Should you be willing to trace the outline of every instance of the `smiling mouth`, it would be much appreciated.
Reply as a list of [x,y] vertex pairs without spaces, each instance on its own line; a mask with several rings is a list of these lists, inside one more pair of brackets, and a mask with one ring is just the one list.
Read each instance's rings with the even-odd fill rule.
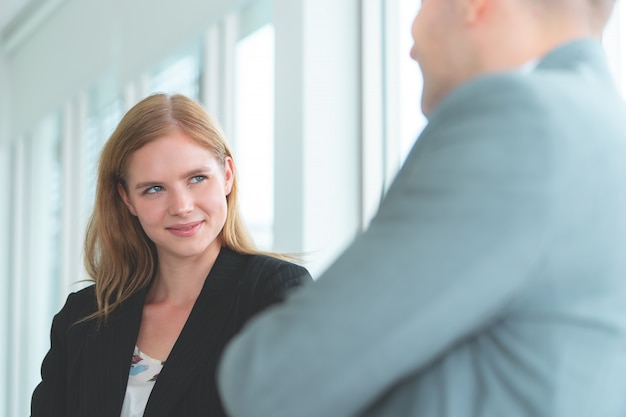
[[171,229],[183,231],[190,230],[196,226],[198,225],[196,224],[194,224],[192,225],[180,227],[172,227]]
[[181,237],[187,237],[192,236],[199,230],[203,223],[202,221],[198,221],[200,222],[188,223],[189,224],[171,226],[166,228],[169,232],[176,236]]

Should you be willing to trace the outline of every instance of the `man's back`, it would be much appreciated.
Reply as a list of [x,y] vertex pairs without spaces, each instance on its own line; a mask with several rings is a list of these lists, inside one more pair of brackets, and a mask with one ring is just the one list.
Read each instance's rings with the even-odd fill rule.
[[[459,154],[452,166],[440,167],[454,173],[440,175],[451,183],[464,184],[477,200],[474,207],[464,204],[467,216],[498,215],[489,205],[501,205],[503,228],[486,229],[475,243],[478,251],[463,251],[469,256],[475,256],[477,263],[485,262],[483,248],[498,240],[505,246],[493,249],[488,269],[477,265],[476,273],[491,274],[459,304],[449,306],[450,310],[479,309],[478,304],[491,305],[501,283],[520,281],[512,295],[501,300],[479,329],[457,331],[462,336],[445,352],[369,410],[368,415],[401,415],[430,416],[618,416],[626,412],[626,402],[621,394],[626,388],[626,256],[622,256],[626,241],[626,113],[598,53],[599,46],[581,41],[554,51],[531,72],[488,76],[467,85],[449,96],[432,118],[411,163],[417,177],[433,174],[419,171],[429,157],[445,148]],[[411,173],[397,180],[411,182]],[[456,323],[452,318],[439,324]],[[519,205],[522,212],[507,206]]]
[[[237,389],[237,402],[250,404],[252,412],[299,416],[350,415],[369,407],[368,399],[381,397],[366,416],[519,417],[623,416],[626,411],[626,269],[626,183],[626,125],[623,120],[624,111],[603,62],[600,46],[589,40],[567,45],[547,57],[531,74],[511,73],[476,79],[449,96],[433,116],[399,174],[371,226],[316,284],[295,294],[282,309],[281,324],[263,316],[244,336],[255,343],[237,343],[225,359],[246,358],[246,368],[226,367],[230,374],[241,370],[255,398]],[[275,387],[259,388],[268,374],[280,385],[281,379],[298,382],[286,391]],[[306,346],[304,331],[310,331],[314,346]],[[222,373],[224,380],[240,381],[244,378]],[[377,259],[394,258],[394,264],[376,262]],[[283,325],[298,332],[281,334]],[[272,335],[281,342],[270,348]],[[307,360],[299,361],[299,351]]]
[[292,295],[284,305],[256,319],[226,351],[220,371],[220,388],[228,409],[236,417],[263,415],[312,417],[316,416],[553,417],[589,416],[620,417],[626,415],[626,311],[626,113],[610,77],[598,38],[612,10],[612,0],[565,0],[558,2],[518,0],[425,0],[414,22],[412,55],[419,63],[425,80],[421,106],[430,119],[367,231],[357,238],[316,283]]
[[[580,41],[553,52],[532,72],[483,77],[450,95],[431,119],[430,131],[425,132],[412,163],[417,172],[427,159],[444,147],[460,154],[446,170],[454,171],[446,181],[464,184],[477,200],[474,207],[464,205],[467,216],[482,216],[476,210],[495,217],[499,213],[486,205],[501,205],[503,227],[484,231],[475,243],[477,251],[463,251],[480,262],[492,263],[487,269],[477,265],[476,273],[492,274],[468,294],[463,306],[449,305],[450,309],[480,309],[477,304],[490,305],[502,282],[520,281],[512,295],[499,301],[481,329],[459,330],[460,338],[440,357],[371,410],[369,415],[401,415],[430,416],[617,416],[625,413],[626,365],[626,256],[622,256],[626,243],[626,114],[599,53],[599,46]],[[484,260],[483,248],[498,240],[505,246],[492,249],[492,259]],[[508,205],[520,205],[521,213]]]

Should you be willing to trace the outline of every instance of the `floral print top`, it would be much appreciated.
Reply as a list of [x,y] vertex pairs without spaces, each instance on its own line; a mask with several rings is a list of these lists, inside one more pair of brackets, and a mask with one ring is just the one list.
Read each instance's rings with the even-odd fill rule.
[[135,346],[131,362],[127,387],[122,409],[121,417],[139,417],[143,416],[144,410],[153,387],[162,369],[165,362],[152,358],[140,350],[139,347]]

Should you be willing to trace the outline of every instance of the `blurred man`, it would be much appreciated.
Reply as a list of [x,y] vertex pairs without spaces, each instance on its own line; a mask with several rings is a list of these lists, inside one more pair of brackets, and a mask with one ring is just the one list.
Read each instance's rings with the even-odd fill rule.
[[424,77],[423,110],[430,120],[389,191],[369,229],[350,246],[317,282],[292,295],[285,304],[259,317],[232,344],[223,357],[219,381],[225,405],[235,417],[269,416],[278,417],[410,416],[431,417],[624,417],[626,408],[626,112],[608,71],[599,37],[611,13],[613,0],[425,0],[414,22],[412,57],[418,61]]

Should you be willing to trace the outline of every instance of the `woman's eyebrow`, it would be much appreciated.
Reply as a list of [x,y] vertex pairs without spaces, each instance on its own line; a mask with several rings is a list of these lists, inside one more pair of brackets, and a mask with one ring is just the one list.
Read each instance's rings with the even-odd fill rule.
[[[212,171],[211,167],[207,166],[205,167],[195,168],[191,170],[186,172],[179,177],[183,179],[196,175],[208,173]],[[153,186],[162,184],[164,181],[147,181],[136,184],[135,189],[139,189],[148,188]]]

